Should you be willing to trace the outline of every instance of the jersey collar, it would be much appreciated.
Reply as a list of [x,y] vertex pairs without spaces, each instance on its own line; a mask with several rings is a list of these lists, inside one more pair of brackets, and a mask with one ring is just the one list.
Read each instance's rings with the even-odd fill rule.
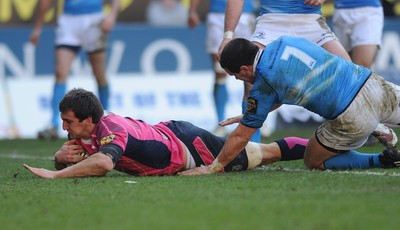
[[255,57],[255,59],[253,65],[253,72],[255,75],[256,67],[257,65],[263,52],[263,49],[260,48],[257,53]]

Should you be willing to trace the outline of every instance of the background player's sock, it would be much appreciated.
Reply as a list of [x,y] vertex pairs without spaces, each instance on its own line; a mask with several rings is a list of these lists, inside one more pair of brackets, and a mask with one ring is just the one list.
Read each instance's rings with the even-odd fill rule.
[[345,153],[342,153],[338,155],[326,160],[323,162],[325,169],[358,169],[375,168],[379,168],[383,167],[379,160],[379,154],[370,154],[362,153],[352,150]]
[[107,84],[108,85],[98,87],[99,99],[103,107],[103,109],[108,110],[109,108],[109,98],[110,94],[109,85]]
[[66,83],[55,83],[53,90],[53,95],[51,103],[52,115],[52,123],[53,127],[57,129],[59,122],[60,117],[59,114],[59,104],[64,96],[66,92]]
[[224,81],[223,83],[215,83],[214,86],[214,91],[213,93],[215,106],[216,108],[218,122],[223,121],[225,118],[225,110],[228,99],[228,93],[226,85]]

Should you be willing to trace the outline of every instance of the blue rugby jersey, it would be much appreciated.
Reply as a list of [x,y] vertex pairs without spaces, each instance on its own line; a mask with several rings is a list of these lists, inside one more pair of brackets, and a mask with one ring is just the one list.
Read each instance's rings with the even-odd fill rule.
[[260,14],[271,14],[269,13],[278,14],[321,14],[321,6],[312,6],[304,4],[304,0],[260,0]]
[[334,6],[336,9],[347,8],[368,7],[366,6],[375,7],[381,7],[382,5],[380,0],[335,0],[334,2]]
[[255,74],[256,78],[252,89],[249,96],[247,109],[241,121],[246,126],[257,128],[261,127],[274,103],[285,104],[298,105],[318,114],[327,119],[332,119],[336,117],[346,109],[370,75],[371,70],[347,61],[332,54],[312,42],[300,37],[284,36],[269,44],[261,55],[255,70]]
[[[212,0],[210,1],[209,12],[218,13],[225,13],[226,4],[227,0]],[[252,13],[255,11],[254,6],[253,4],[254,0],[244,0],[243,9],[243,13]]]
[[103,0],[64,0],[64,13],[66,14],[77,15],[86,14],[99,13],[103,11]]

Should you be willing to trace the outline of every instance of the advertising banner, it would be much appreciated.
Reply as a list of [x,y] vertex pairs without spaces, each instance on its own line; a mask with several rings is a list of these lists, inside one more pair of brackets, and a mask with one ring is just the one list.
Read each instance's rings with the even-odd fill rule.
[[[125,25],[117,25],[110,35],[107,51],[107,75],[112,88],[111,109],[118,113],[143,119],[151,123],[171,119],[185,119],[211,131],[217,123],[212,98],[213,74],[209,55],[205,51],[205,25],[192,29],[181,27],[160,28],[141,25]],[[17,129],[20,138],[36,138],[36,132],[50,122],[50,103],[54,77],[54,26],[49,26],[44,29],[39,45],[35,47],[28,43],[31,27],[1,28],[0,36],[0,138],[15,138]],[[377,55],[373,69],[388,80],[400,85],[400,29],[398,20],[385,20],[383,43]],[[276,129],[287,129],[298,123],[303,124],[318,123],[323,120],[318,116],[298,107],[285,106],[270,115],[266,123],[267,132]],[[83,52],[73,63],[67,88],[80,87],[96,91],[90,67]],[[243,90],[242,82],[229,77],[229,92],[228,117],[241,114],[240,107]]]

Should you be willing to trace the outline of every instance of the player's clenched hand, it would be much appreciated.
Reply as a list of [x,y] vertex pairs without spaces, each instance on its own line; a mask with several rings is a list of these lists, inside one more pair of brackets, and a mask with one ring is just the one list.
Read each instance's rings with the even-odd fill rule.
[[82,146],[75,143],[75,140],[71,140],[66,142],[65,142],[57,152],[56,151],[55,157],[55,161],[58,163],[68,164],[71,163],[76,163],[83,160],[85,157],[79,155],[80,153],[85,152],[85,150]]
[[211,174],[211,172],[208,166],[206,166],[202,165],[202,166],[194,168],[189,170],[178,172],[178,175],[183,176],[191,176],[207,174]]
[[229,118],[224,120],[219,123],[220,126],[225,126],[240,122],[240,121],[243,116],[244,115],[240,115],[238,116]]
[[55,172],[53,171],[41,168],[37,168],[29,166],[25,164],[23,164],[24,167],[35,175],[39,177],[41,177],[47,179],[51,179],[55,177]]

